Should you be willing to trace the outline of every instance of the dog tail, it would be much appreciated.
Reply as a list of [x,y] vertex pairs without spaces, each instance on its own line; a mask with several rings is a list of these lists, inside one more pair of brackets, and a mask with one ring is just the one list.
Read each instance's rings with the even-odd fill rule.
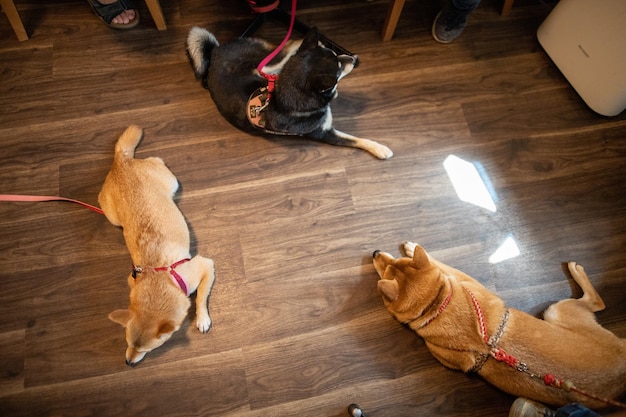
[[208,72],[210,62],[211,52],[214,48],[220,46],[214,35],[207,30],[199,27],[192,27],[188,35],[186,44],[187,52],[193,67],[196,77],[202,80],[206,79]]
[[121,159],[134,158],[135,150],[141,140],[143,136],[143,130],[141,127],[134,125],[130,125],[124,132],[120,137],[117,142],[115,148],[115,159]]

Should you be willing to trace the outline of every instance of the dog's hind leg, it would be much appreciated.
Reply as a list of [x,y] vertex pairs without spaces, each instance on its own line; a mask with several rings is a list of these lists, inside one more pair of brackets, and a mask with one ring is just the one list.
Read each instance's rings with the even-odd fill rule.
[[570,299],[562,300],[550,306],[544,313],[544,320],[569,329],[578,329],[582,328],[593,329],[598,329],[602,327],[597,323],[594,313],[604,309],[605,305],[601,297],[593,287],[583,267],[573,262],[569,262],[568,267],[574,279],[583,291],[583,297],[576,299]]
[[108,221],[115,226],[120,226],[121,223],[117,215],[116,207],[114,202],[115,198],[110,195],[113,191],[113,186],[105,181],[103,188],[98,196],[98,200],[99,204],[105,215]]
[[379,159],[387,159],[393,157],[393,152],[386,146],[372,140],[356,137],[337,130],[333,128],[325,131],[320,136],[313,136],[318,140],[334,145],[350,147],[362,149],[367,151]]
[[568,268],[574,279],[583,291],[583,296],[578,300],[585,302],[594,313],[605,309],[605,304],[600,296],[591,283],[582,265],[580,265],[575,262],[568,262]]

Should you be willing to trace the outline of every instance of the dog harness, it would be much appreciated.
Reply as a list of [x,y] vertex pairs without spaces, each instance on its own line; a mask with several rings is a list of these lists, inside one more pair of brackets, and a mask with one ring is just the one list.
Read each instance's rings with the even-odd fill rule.
[[269,104],[270,94],[268,87],[261,87],[252,93],[246,105],[247,111],[247,116],[250,123],[255,127],[265,131],[266,121],[263,112]]
[[259,88],[253,92],[248,100],[246,107],[247,111],[246,111],[248,120],[252,125],[266,133],[276,135],[301,136],[299,134],[281,131],[275,131],[266,128],[266,121],[264,111],[269,105],[271,94],[269,86]]
[[[474,366],[468,372],[479,372],[484,364],[491,355],[499,361],[505,362],[505,355],[502,350],[497,347],[503,335],[508,322],[510,313],[508,308],[507,308],[501,319],[498,329],[494,335],[490,336],[486,342],[491,349],[490,353],[478,353],[476,356],[476,361]],[[485,331],[484,326],[484,321],[479,320],[479,325],[481,328],[481,332],[483,335],[483,339],[485,339],[483,331]],[[519,363],[520,368],[519,370],[527,365]],[[518,365],[512,362],[510,366]]]
[[137,266],[133,265],[132,271],[132,275],[133,279],[136,279],[137,275],[141,273],[146,270],[161,271],[169,271],[171,277],[173,282],[182,290],[185,295],[189,296],[188,288],[184,279],[181,275],[176,272],[175,268],[181,264],[185,263],[191,260],[190,258],[185,258],[174,263],[168,266],[160,267],[145,267]]
[[498,347],[499,342],[505,331],[510,314],[508,307],[505,311],[495,334],[490,337],[487,333],[484,315],[483,311],[477,299],[469,289],[463,287],[470,297],[476,314],[481,335],[486,345],[490,348],[488,353],[478,354],[476,363],[470,372],[479,372],[482,367],[489,357],[493,357],[496,361],[504,363],[518,371],[524,373],[530,377],[541,381],[547,386],[578,394],[610,405],[626,409],[626,405],[618,401],[593,394],[577,388],[572,381],[562,379],[550,373],[543,374],[535,373],[530,369],[528,365],[502,349]]

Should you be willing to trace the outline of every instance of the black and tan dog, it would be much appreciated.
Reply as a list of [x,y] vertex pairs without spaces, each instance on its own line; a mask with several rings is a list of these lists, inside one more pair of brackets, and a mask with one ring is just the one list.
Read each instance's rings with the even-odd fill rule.
[[130,289],[130,307],[110,312],[109,318],[125,327],[127,344],[126,363],[134,367],[146,354],[166,342],[180,327],[187,315],[190,305],[189,295],[197,290],[196,307],[196,326],[203,333],[209,332],[211,321],[208,310],[208,300],[214,281],[214,264],[211,259],[190,255],[190,234],[185,219],[172,199],[179,185],[177,179],[160,158],[134,159],[134,153],[143,135],[142,129],[131,125],[119,138],[115,147],[114,160],[98,198],[101,207],[110,223],[123,227],[124,238],[134,265],[132,272],[127,279]]
[[357,65],[357,58],[349,55],[337,55],[334,51],[319,44],[317,29],[311,29],[302,41],[292,42],[286,46],[270,65],[263,68],[264,73],[278,75],[273,92],[264,91],[269,82],[258,73],[257,66],[275,49],[271,44],[256,38],[238,38],[221,46],[211,32],[196,26],[190,30],[187,40],[187,51],[196,75],[209,90],[218,110],[233,125],[245,132],[301,136],[326,143],[363,149],[381,159],[390,158],[393,154],[389,148],[372,140],[356,137],[334,129],[330,103],[337,93],[337,83]]
[[577,402],[596,408],[607,406],[607,402],[589,397],[594,395],[609,399],[616,399],[626,391],[626,339],[619,338],[596,322],[594,313],[605,308],[604,302],[593,287],[582,266],[570,261],[568,270],[585,294],[580,298],[562,300],[552,305],[545,311],[543,320],[506,306],[500,298],[468,275],[430,257],[423,248],[413,243],[404,243],[404,251],[408,257],[396,258],[385,252],[375,251],[373,263],[379,276],[378,287],[386,307],[397,320],[407,325],[423,338],[430,352],[446,367],[467,372],[476,372],[492,384],[511,394],[557,406]]

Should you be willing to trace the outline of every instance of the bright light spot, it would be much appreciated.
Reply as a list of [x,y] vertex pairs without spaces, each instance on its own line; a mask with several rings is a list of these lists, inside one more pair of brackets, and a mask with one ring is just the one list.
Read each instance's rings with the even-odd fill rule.
[[458,157],[450,154],[445,160],[443,164],[457,194],[460,200],[479,206],[493,212],[496,212],[496,206],[490,194],[475,165]]
[[503,261],[509,259],[519,256],[520,254],[519,248],[513,238],[508,237],[500,247],[490,256],[489,261],[490,263],[495,264]]

